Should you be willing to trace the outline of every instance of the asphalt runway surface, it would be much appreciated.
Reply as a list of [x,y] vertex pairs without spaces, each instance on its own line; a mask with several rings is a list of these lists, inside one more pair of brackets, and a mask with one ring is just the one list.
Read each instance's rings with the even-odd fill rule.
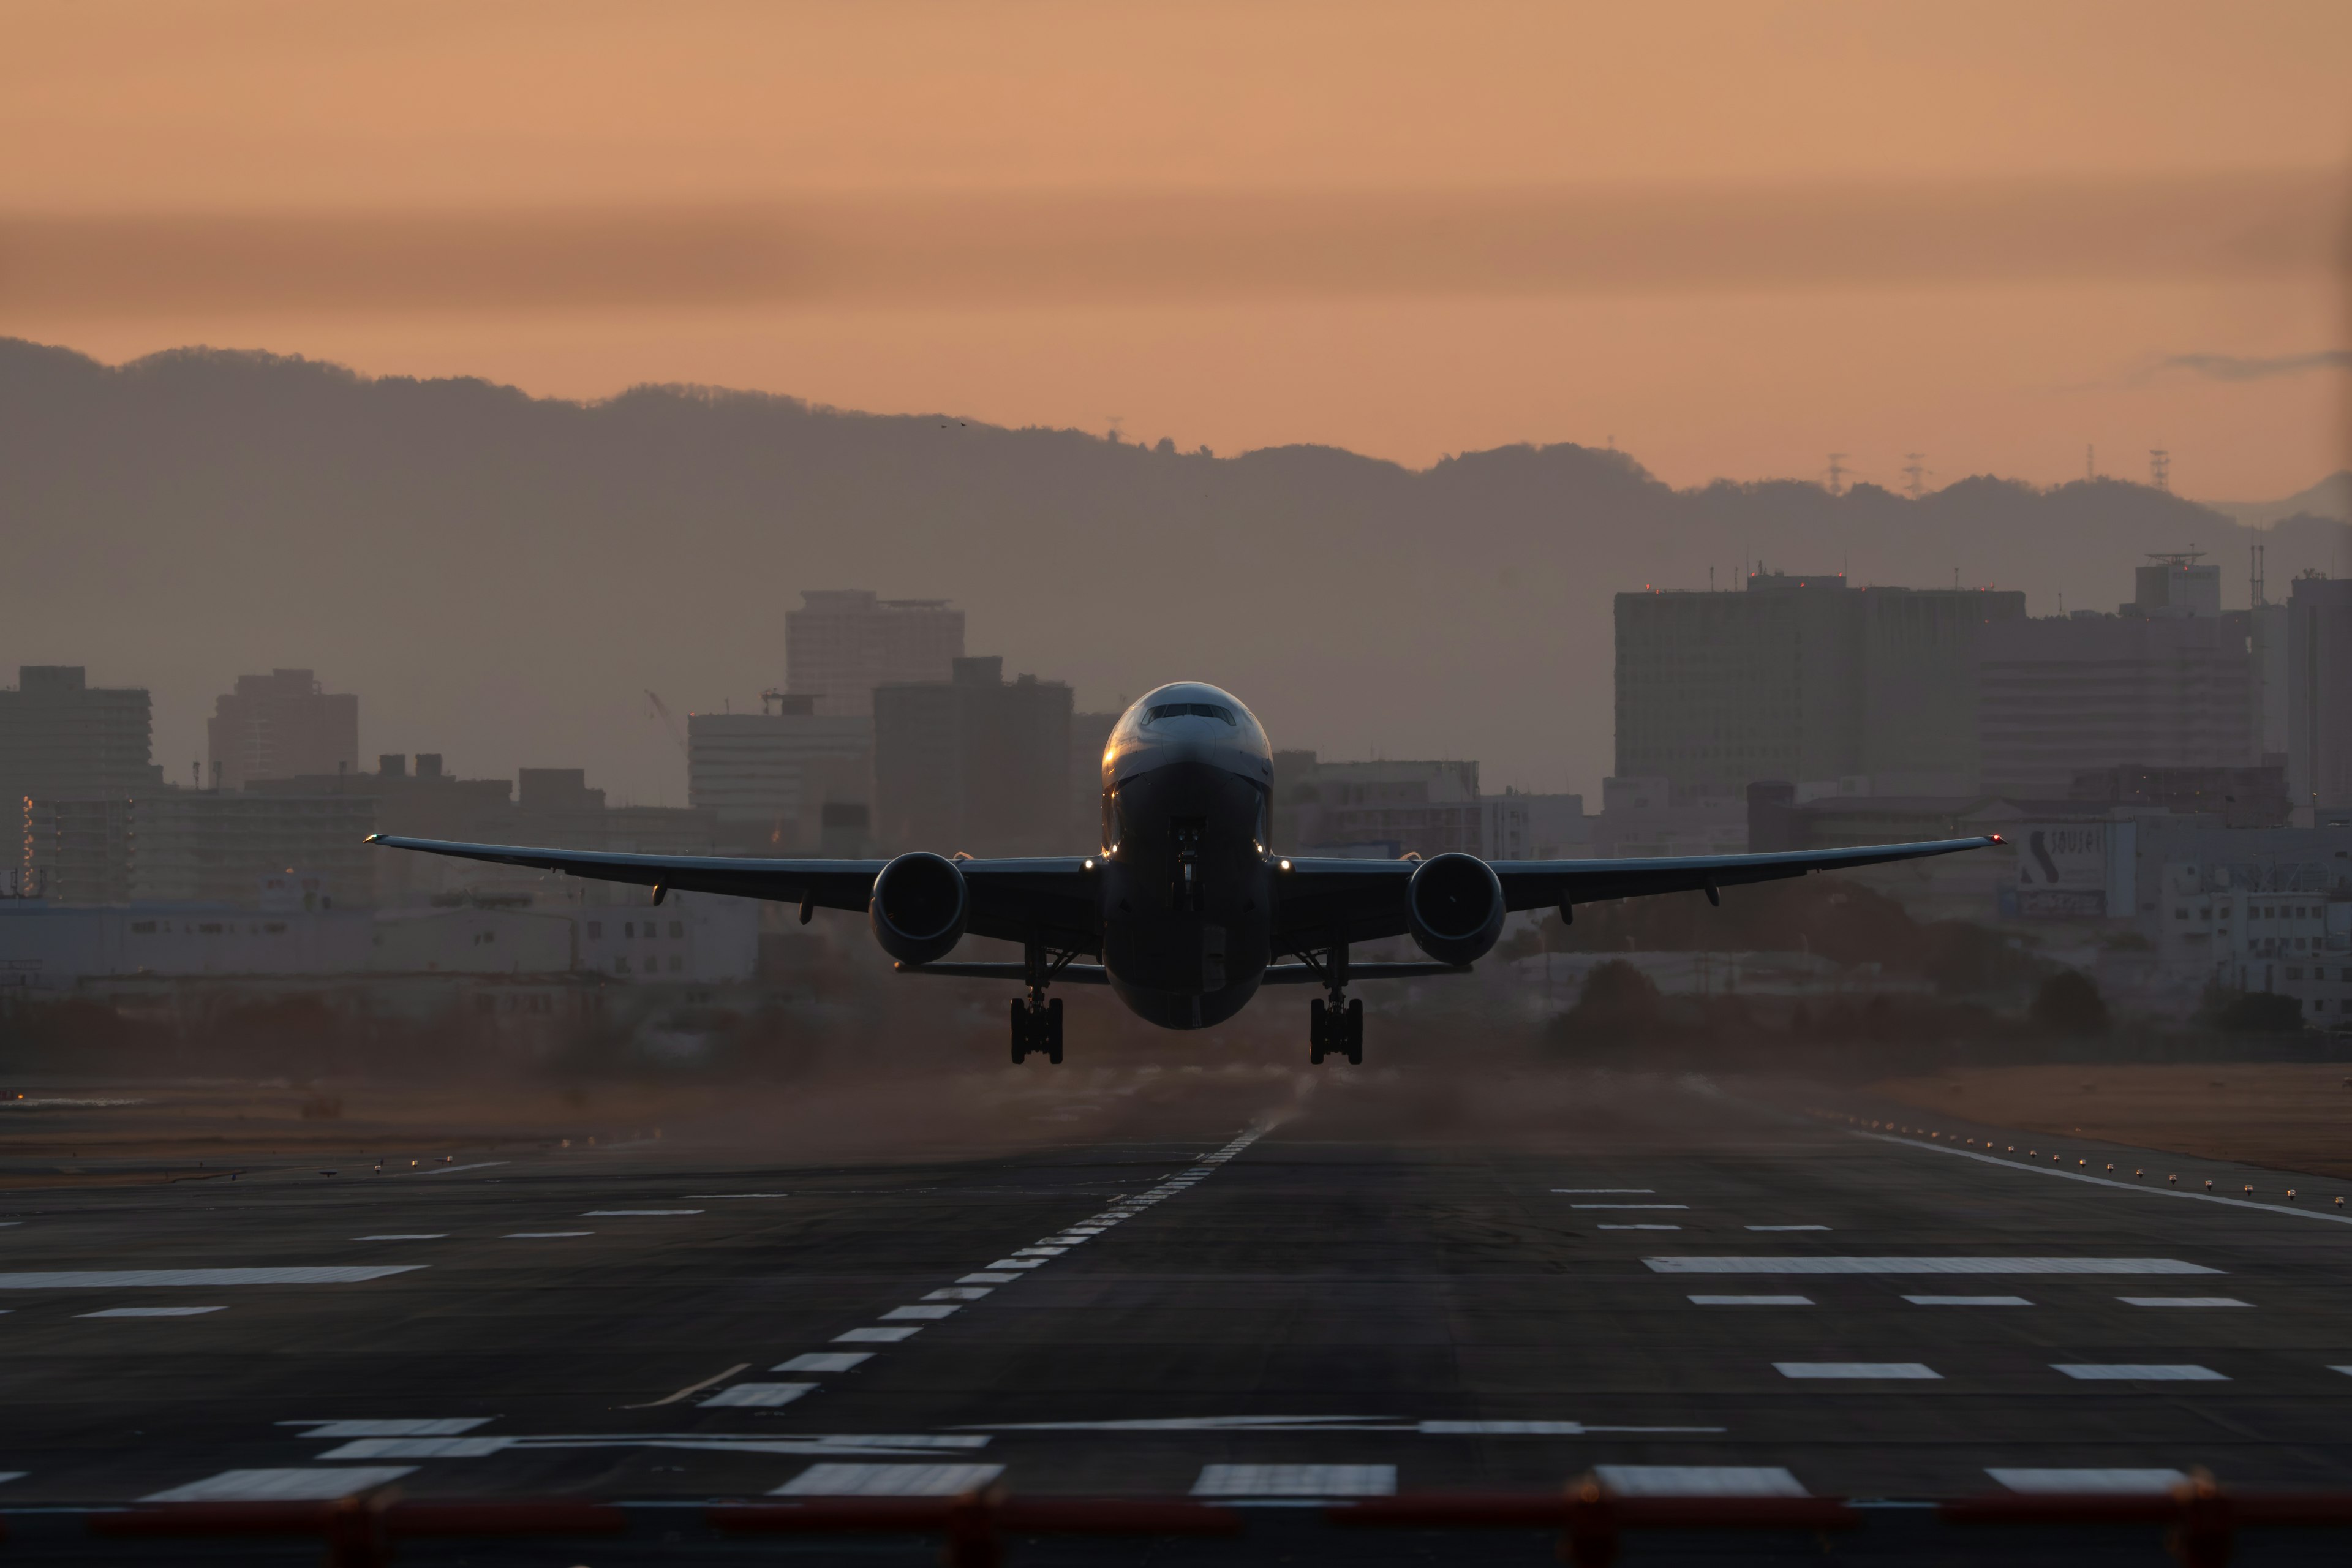
[[[2347,1184],[2036,1137],[1784,1086],[1576,1074],[1465,1084],[1370,1070],[1162,1078],[1142,1097],[1130,1075],[1044,1068],[971,1150],[798,1164],[788,1149],[664,1142],[192,1183],[0,1194],[0,1473],[1,1563],[78,1557],[82,1511],[149,1499],[319,1496],[394,1483],[408,1497],[571,1497],[631,1504],[631,1541],[474,1550],[464,1560],[590,1563],[744,1555],[929,1562],[936,1548],[905,1538],[730,1546],[698,1529],[699,1503],[784,1495],[945,1492],[991,1483],[1020,1494],[1191,1496],[1243,1505],[1250,1533],[1238,1542],[1038,1547],[1016,1561],[1547,1561],[1541,1535],[1336,1537],[1312,1503],[1390,1491],[1548,1490],[1594,1468],[1623,1490],[1801,1491],[1883,1505],[1836,1552],[1848,1560],[1987,1561],[1990,1536],[1954,1543],[1906,1501],[2039,1488],[2152,1485],[2197,1465],[2245,1489],[2352,1489],[2352,1228]],[[2006,1560],[2161,1562],[2146,1532],[2001,1538]],[[2341,1559],[2344,1537],[2251,1537],[2240,1561]],[[1819,1561],[1822,1543],[1755,1539],[1707,1551]],[[1627,1561],[1699,1553],[1696,1538]]]

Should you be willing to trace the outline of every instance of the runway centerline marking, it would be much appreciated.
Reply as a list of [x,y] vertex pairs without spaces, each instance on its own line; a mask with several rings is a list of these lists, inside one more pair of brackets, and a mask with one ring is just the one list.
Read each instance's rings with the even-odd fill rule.
[[1203,1466],[1192,1489],[1192,1496],[1233,1500],[1254,1499],[1310,1500],[1392,1495],[1397,1488],[1395,1465],[1248,1464],[1213,1464]]
[[1818,1224],[1791,1224],[1788,1225],[1748,1225],[1742,1227],[1748,1232],[1826,1232],[1831,1230],[1830,1226]]
[[1576,1204],[1570,1205],[1573,1210],[1622,1211],[1627,1210],[1658,1211],[1686,1211],[1690,1205],[1679,1204]]
[[330,1501],[384,1485],[414,1472],[415,1466],[355,1466],[333,1468],[239,1468],[219,1472],[202,1480],[149,1494],[139,1500],[149,1502],[273,1501]]
[[394,1437],[458,1436],[488,1424],[493,1417],[461,1417],[454,1418],[433,1418],[345,1419],[317,1421],[280,1421],[278,1426],[304,1426],[312,1428],[299,1435],[306,1437],[340,1439],[381,1436]]
[[370,1459],[479,1458],[498,1453],[514,1445],[517,1439],[508,1436],[385,1436],[356,1438],[316,1457],[322,1461]]
[[788,1193],[718,1193],[714,1194],[690,1194],[683,1196],[689,1200],[781,1199],[790,1197]]
[[960,1304],[936,1304],[932,1305],[908,1305],[890,1309],[880,1315],[884,1321],[929,1321],[942,1320],[961,1310]]
[[820,1352],[797,1354],[769,1370],[779,1373],[839,1373],[852,1371],[861,1363],[873,1358],[872,1352]]
[[1615,1494],[1633,1497],[1804,1497],[1810,1495],[1789,1469],[1778,1467],[1747,1467],[1601,1465],[1594,1467],[1594,1475]]
[[1811,1306],[1814,1304],[1809,1297],[1795,1294],[1777,1295],[1723,1295],[1692,1294],[1687,1299],[1695,1304],[1730,1306]]
[[1644,1258],[1645,1266],[1662,1274],[1853,1274],[2219,1275],[2222,1270],[2169,1258],[2107,1258],[1977,1257],[1675,1257]]
[[1633,1223],[1617,1224],[1602,1223],[1596,1226],[1598,1231],[1680,1231],[1682,1227],[1678,1225],[1657,1223]]
[[2007,1170],[2014,1170],[2096,1184],[2128,1192],[2234,1206],[2273,1215],[2308,1218],[2331,1223],[2352,1224],[2352,1215],[2268,1204],[2167,1186],[2153,1186],[2052,1167],[2044,1167],[1998,1156],[1976,1152],[1937,1142],[1919,1142],[1907,1138],[1848,1129],[1851,1136],[1972,1160]]
[[580,1237],[595,1234],[590,1230],[562,1230],[558,1231],[529,1231],[505,1234],[501,1239],[535,1239]]
[[699,1215],[707,1211],[698,1209],[652,1208],[585,1210],[581,1217],[670,1216]]
[[2252,1304],[2234,1298],[2223,1297],[2152,1297],[2123,1296],[2116,1299],[2126,1304],[2145,1308],[2250,1308]]
[[2182,1471],[2168,1468],[2085,1468],[1986,1467],[1986,1473],[2005,1488],[2020,1493],[2110,1493],[2122,1495],[2163,1494],[2189,1479]]
[[2033,1305],[2028,1299],[2013,1295],[1906,1295],[1903,1299],[1909,1303],[1927,1306],[1969,1306],[2022,1307]]
[[141,1319],[189,1317],[206,1314],[225,1310],[222,1306],[202,1306],[143,1307],[119,1307],[76,1314],[79,1319]]
[[815,1464],[768,1494],[773,1496],[845,1497],[955,1497],[983,1489],[1003,1474],[1005,1466],[989,1464],[905,1464],[835,1462]]
[[721,1373],[691,1384],[658,1400],[641,1405],[625,1405],[623,1409],[643,1409],[656,1408],[677,1403],[702,1390],[712,1386],[748,1370],[751,1363],[742,1363],[730,1367]]
[[446,1238],[449,1233],[382,1233],[353,1237],[357,1241],[392,1241]]
[[819,1384],[806,1382],[772,1383],[747,1383],[734,1384],[698,1404],[704,1409],[732,1407],[772,1408],[787,1405],[815,1390]]
[[909,1326],[854,1328],[834,1336],[831,1343],[898,1343],[920,1331],[919,1324]]
[[1652,1194],[1655,1189],[1641,1188],[1555,1188],[1550,1190],[1554,1194],[1621,1195]]

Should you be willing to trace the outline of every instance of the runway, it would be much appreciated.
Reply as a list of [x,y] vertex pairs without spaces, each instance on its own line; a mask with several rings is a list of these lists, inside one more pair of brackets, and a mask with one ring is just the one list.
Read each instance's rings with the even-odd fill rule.
[[[650,1506],[786,1494],[950,1491],[993,1481],[1022,1494],[1196,1496],[1252,1506],[1253,1543],[1319,1529],[1297,1504],[1400,1490],[1545,1489],[1596,1468],[1622,1489],[1792,1491],[1885,1501],[2080,1485],[2149,1486],[2198,1464],[2243,1489],[2352,1489],[2352,1231],[2331,1205],[2352,1187],[2086,1143],[2055,1146],[1990,1129],[1774,1085],[1561,1075],[1469,1085],[1349,1070],[1208,1077],[1126,1109],[1100,1074],[1065,1080],[1087,1113],[1055,1121],[1050,1080],[1024,1151],[797,1164],[789,1148],[704,1148],[676,1142],[352,1171],[278,1170],[238,1180],[0,1195],[1,1508],[18,1541],[37,1540],[68,1510],[146,1500],[324,1495],[394,1481],[410,1497],[568,1496]],[[2240,1199],[2219,1205],[2130,1181],[2136,1168]]]

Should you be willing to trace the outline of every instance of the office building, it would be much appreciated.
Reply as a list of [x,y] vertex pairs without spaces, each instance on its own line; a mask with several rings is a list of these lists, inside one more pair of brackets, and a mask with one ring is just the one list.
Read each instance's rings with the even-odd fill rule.
[[2312,1026],[2352,1026],[2352,827],[2227,829],[2209,818],[2147,817],[2136,822],[2135,875],[2138,929],[2163,964],[2193,982],[2214,981],[2232,990],[2295,995]]
[[[373,799],[378,832],[400,836],[477,842],[500,842],[512,822],[512,783],[505,779],[460,779],[446,770],[441,753],[416,753],[413,772],[406,753],[383,753],[371,772],[254,781],[246,792],[253,795],[330,796]],[[375,848],[368,854],[373,902],[381,909],[419,903],[454,888],[470,885],[472,863]]]
[[1292,790],[1299,853],[1315,856],[1353,847],[1382,847],[1387,854],[1418,853],[1426,858],[1447,852],[1485,853],[1486,821],[1479,792],[1478,764],[1474,761],[1398,760],[1316,763],[1306,791]]
[[352,773],[358,771],[358,698],[352,694],[327,694],[310,669],[280,669],[265,676],[239,676],[232,693],[219,697],[207,728],[211,785],[217,789],[239,790],[258,780]]
[[358,796],[280,795],[205,791],[157,790],[136,796],[129,816],[129,894],[134,901],[201,901],[257,908],[269,890],[265,882],[291,873],[310,880],[318,906],[363,907],[373,900],[373,858],[382,853],[363,842],[376,827],[374,799]]
[[151,701],[146,689],[89,688],[82,667],[24,666],[14,689],[0,689],[0,800],[9,803],[1,819],[19,827],[24,801],[125,797],[161,783],[151,763]]
[[761,713],[694,713],[688,716],[689,805],[712,813],[724,842],[750,853],[781,855],[814,853],[821,837],[820,814],[825,804],[869,804],[874,727],[870,715],[826,717],[815,712],[815,696],[766,693]]
[[1750,575],[1742,593],[1624,593],[1616,596],[1616,777],[1665,781],[1673,807],[1728,801],[1727,822],[1744,822],[1743,790],[1756,779],[1824,780],[1867,775],[1891,790],[1972,781],[1978,771],[1974,665],[1978,641],[1987,626],[2023,618],[2024,596],[2017,591],[1851,588],[1842,575],[1759,572]]
[[2306,576],[2294,581],[2287,606],[2286,742],[2289,795],[2307,826],[2319,826],[2331,816],[2352,812],[2352,580]]
[[964,614],[943,600],[884,600],[869,590],[803,592],[803,606],[785,612],[787,692],[814,699],[814,714],[827,718],[871,716],[874,691],[883,685],[941,683],[950,679],[952,661],[964,653]]
[[1575,794],[1536,795],[1507,789],[1503,795],[1481,796],[1483,858],[1492,860],[1527,860],[1580,858],[1591,855],[1591,824],[1584,815],[1582,795]]
[[1006,682],[1001,657],[955,658],[947,681],[883,685],[873,694],[875,800],[874,836],[889,853],[916,848],[973,854],[1060,854],[1088,847],[1094,824],[1079,828],[1069,820],[1072,689],[1027,675]]

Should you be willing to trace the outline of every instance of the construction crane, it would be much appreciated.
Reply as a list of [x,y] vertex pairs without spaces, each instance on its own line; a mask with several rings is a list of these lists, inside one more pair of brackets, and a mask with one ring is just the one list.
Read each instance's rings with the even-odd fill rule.
[[658,718],[681,753],[691,755],[688,739],[677,719],[668,707],[657,694],[650,689],[646,689],[645,693],[651,706],[651,715]]

